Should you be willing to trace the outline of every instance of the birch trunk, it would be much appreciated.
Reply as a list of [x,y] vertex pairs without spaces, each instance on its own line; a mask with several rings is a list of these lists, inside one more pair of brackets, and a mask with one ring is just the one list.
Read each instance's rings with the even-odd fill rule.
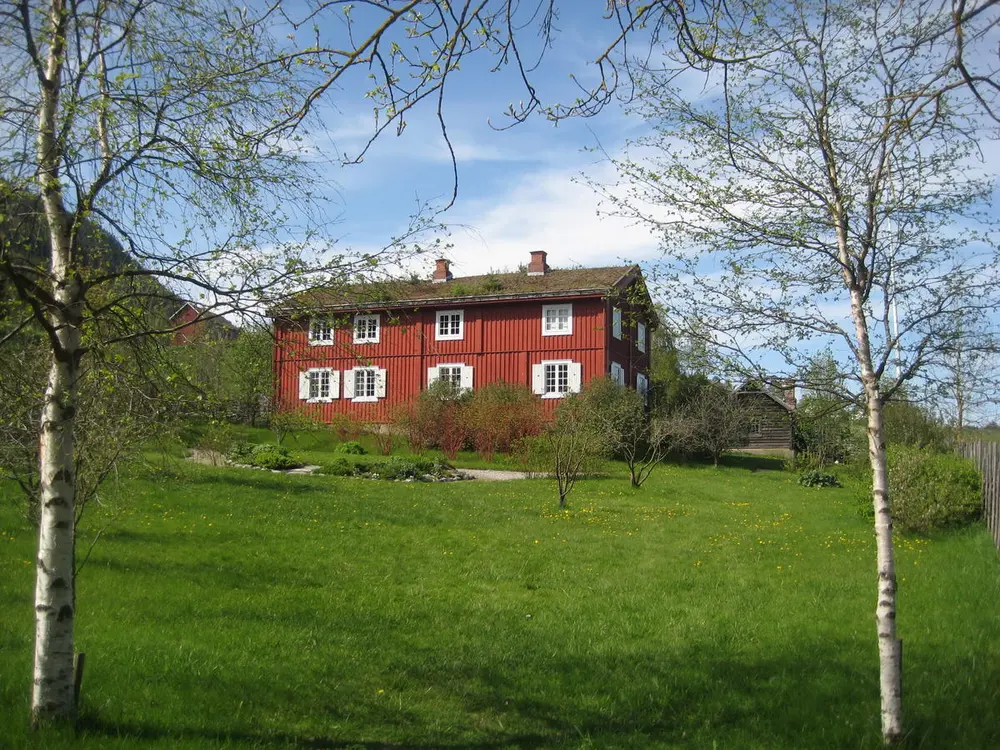
[[32,723],[37,725],[74,719],[76,708],[73,675],[75,594],[74,563],[74,519],[75,479],[73,430],[81,349],[81,288],[73,265],[71,221],[63,201],[60,174],[62,159],[56,128],[65,51],[66,8],[63,0],[52,0],[49,6],[46,33],[48,42],[41,82],[37,145],[39,165],[38,175],[51,245],[50,301],[47,316],[52,357],[40,426],[40,521],[35,594],[36,630],[32,700]]
[[883,422],[883,401],[872,363],[867,323],[860,291],[854,288],[851,295],[852,317],[855,323],[858,346],[858,355],[865,391],[868,422],[867,427],[870,463],[872,470],[872,495],[875,523],[878,594],[875,614],[877,631],[880,671],[881,723],[884,743],[888,745],[897,743],[902,738],[902,647],[896,631],[896,580],[892,534],[892,518],[888,487],[887,460]]

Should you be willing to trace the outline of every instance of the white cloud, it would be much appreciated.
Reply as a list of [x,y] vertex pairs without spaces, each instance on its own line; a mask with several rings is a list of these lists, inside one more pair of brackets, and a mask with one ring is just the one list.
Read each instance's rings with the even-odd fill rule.
[[496,200],[481,200],[461,205],[448,218],[455,228],[452,240],[454,247],[450,253],[455,276],[474,275],[492,270],[511,269],[528,262],[531,250],[547,251],[549,264],[556,267],[616,265],[625,262],[637,262],[657,255],[657,241],[647,227],[629,223],[624,219],[598,215],[599,197],[587,186],[574,181],[579,171],[568,169],[543,169],[521,175],[511,189]]

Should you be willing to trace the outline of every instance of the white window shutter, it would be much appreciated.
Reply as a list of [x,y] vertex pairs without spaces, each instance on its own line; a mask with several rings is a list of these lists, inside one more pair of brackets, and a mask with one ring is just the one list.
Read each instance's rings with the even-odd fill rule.
[[340,370],[330,369],[330,397],[337,400],[340,396]]
[[461,368],[461,388],[464,390],[469,390],[473,388],[473,367],[463,365]]
[[544,366],[540,364],[532,365],[532,389],[535,394],[542,395],[544,394]]
[[429,388],[435,381],[439,380],[439,370],[437,366],[429,367],[427,371],[427,384]]
[[386,398],[386,370],[382,369],[376,368],[376,398]]
[[614,338],[621,340],[622,336],[622,311],[618,308],[613,308],[613,334]]
[[310,386],[310,379],[308,371],[299,372],[299,400],[306,400],[309,398]]
[[582,383],[582,364],[573,362],[568,365],[569,392],[577,393],[581,391]]
[[345,399],[353,399],[355,396],[355,386],[354,369],[343,370],[344,386],[343,390]]
[[376,326],[375,335],[373,339],[373,343],[380,343],[380,338],[382,325],[381,324],[381,316],[378,314],[375,315]]

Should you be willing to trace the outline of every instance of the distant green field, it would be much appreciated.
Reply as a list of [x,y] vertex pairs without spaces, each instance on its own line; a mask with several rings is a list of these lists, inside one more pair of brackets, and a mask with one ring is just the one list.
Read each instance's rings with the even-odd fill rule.
[[[291,746],[327,748],[540,747],[851,748],[880,747],[873,541],[849,489],[803,490],[792,474],[741,467],[664,466],[641,491],[631,490],[619,466],[611,478],[581,482],[561,513],[551,480],[407,484],[219,469],[174,461],[135,471],[108,487],[105,510],[92,514],[80,548],[116,513],[81,574],[78,593],[78,648],[88,653],[80,736],[27,733],[31,672],[34,533],[22,520],[16,487],[0,482],[0,747],[171,748]],[[908,748],[987,748],[1000,746],[1000,562],[983,527],[936,537],[897,540],[900,577],[899,630],[905,642],[904,687]],[[319,456],[329,451],[318,444],[302,448]]]

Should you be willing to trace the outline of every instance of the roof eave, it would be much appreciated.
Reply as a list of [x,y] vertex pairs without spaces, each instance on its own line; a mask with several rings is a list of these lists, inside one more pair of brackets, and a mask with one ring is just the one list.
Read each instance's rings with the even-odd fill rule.
[[610,293],[610,288],[598,288],[509,294],[505,295],[484,295],[453,297],[433,297],[394,301],[382,301],[275,308],[267,311],[268,317],[282,317],[296,314],[322,312],[349,312],[357,310],[372,310],[441,307],[448,307],[460,304],[483,304],[527,300],[603,297]]

